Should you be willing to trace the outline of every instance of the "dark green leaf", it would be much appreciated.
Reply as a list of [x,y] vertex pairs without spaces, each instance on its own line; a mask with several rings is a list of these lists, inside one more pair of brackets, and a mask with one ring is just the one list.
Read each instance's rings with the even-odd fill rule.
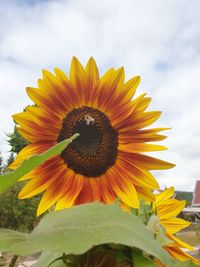
[[116,254],[115,259],[117,264],[118,264],[124,261],[125,262],[131,262],[131,259],[126,255],[125,251],[119,250]]
[[[50,267],[71,267],[69,265],[64,263],[63,261],[59,260],[54,262],[50,265],[48,266]],[[44,267],[43,265],[42,267]]]
[[79,134],[74,134],[72,137],[57,144],[56,145],[45,152],[39,155],[34,155],[32,156],[28,159],[23,162],[21,166],[16,169],[16,170],[9,173],[4,174],[0,176],[0,192],[4,191],[5,190],[11,186],[20,178],[38,166],[42,164],[47,160],[52,157],[60,154],[73,140],[79,136]]
[[154,261],[144,256],[142,251],[135,250],[134,249],[132,253],[133,259],[133,261],[134,267],[157,267],[157,265],[153,262]]

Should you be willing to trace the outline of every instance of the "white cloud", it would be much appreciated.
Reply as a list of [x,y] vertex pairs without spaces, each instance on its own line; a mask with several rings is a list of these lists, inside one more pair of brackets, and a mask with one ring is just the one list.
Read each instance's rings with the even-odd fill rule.
[[138,74],[142,75],[143,80],[139,90],[140,93],[146,91],[153,97],[152,108],[163,110],[164,113],[157,125],[174,127],[165,143],[170,147],[169,151],[156,154],[160,157],[176,163],[177,167],[171,170],[157,173],[162,186],[174,184],[179,189],[192,190],[196,179],[200,178],[200,171],[198,167],[200,156],[200,145],[199,136],[200,130],[199,121],[200,108],[199,103],[200,91],[199,87],[200,81],[200,54],[199,49],[200,19],[199,14],[200,2],[196,0],[191,4],[187,1],[157,0],[150,1],[146,0],[140,1],[124,0],[126,1],[112,0],[92,1],[88,0],[66,1],[33,1],[29,6],[26,1],[11,1],[0,1],[0,90],[1,94],[0,103],[0,115],[1,125],[0,129],[1,149],[4,153],[8,150],[5,140],[4,132],[11,132],[13,126],[10,114],[20,112],[30,101],[26,95],[24,88],[29,85],[35,86],[43,67],[52,70],[56,66],[68,71],[71,58],[74,55],[78,56],[82,62],[86,62],[90,55],[94,56],[102,72],[111,66],[117,67],[124,65],[128,77]]

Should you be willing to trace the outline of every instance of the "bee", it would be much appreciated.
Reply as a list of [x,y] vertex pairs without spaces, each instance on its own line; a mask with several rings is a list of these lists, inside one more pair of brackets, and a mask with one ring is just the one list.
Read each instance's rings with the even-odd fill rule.
[[88,114],[85,114],[84,118],[86,122],[86,125],[88,126],[91,125],[89,124],[94,125],[95,121],[95,119]]

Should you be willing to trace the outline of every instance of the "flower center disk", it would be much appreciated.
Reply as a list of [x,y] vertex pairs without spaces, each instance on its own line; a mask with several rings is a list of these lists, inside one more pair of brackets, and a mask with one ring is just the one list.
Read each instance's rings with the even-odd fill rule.
[[77,173],[89,177],[97,177],[105,173],[107,169],[114,165],[117,157],[118,138],[118,134],[116,130],[112,127],[110,121],[106,115],[102,112],[96,109],[89,107],[84,107],[75,109],[69,112],[63,120],[62,127],[60,134],[58,138],[58,142],[70,137],[75,133],[79,133],[81,135],[71,143],[61,154],[61,156],[68,167],[75,171]]

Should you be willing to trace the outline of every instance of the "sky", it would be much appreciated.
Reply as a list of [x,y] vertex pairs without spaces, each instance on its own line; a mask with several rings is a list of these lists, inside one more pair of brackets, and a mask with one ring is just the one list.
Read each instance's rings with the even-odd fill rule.
[[26,86],[37,87],[37,79],[41,78],[42,69],[53,71],[54,67],[58,67],[68,73],[72,56],[77,56],[84,65],[90,56],[94,57],[102,74],[110,67],[119,67],[124,66],[126,74],[126,80],[136,75],[141,75],[142,81],[138,90],[137,95],[145,92],[153,99],[149,110],[160,110],[164,113],[154,126],[171,127],[172,129],[166,133],[169,138],[160,143],[167,146],[170,150],[159,152],[153,152],[152,155],[176,164],[175,168],[169,170],[154,172],[162,188],[173,185],[178,190],[193,191],[196,179],[200,179],[200,50],[199,44],[200,40],[200,0],[182,0],[143,0],[139,1],[133,0],[76,0],[72,1],[66,0],[49,1],[25,0],[11,0],[7,1],[1,0],[0,5],[0,149],[4,157],[9,157],[9,148],[6,141],[6,133],[13,132],[13,123],[11,115],[22,111],[26,105],[32,104],[25,91]]

